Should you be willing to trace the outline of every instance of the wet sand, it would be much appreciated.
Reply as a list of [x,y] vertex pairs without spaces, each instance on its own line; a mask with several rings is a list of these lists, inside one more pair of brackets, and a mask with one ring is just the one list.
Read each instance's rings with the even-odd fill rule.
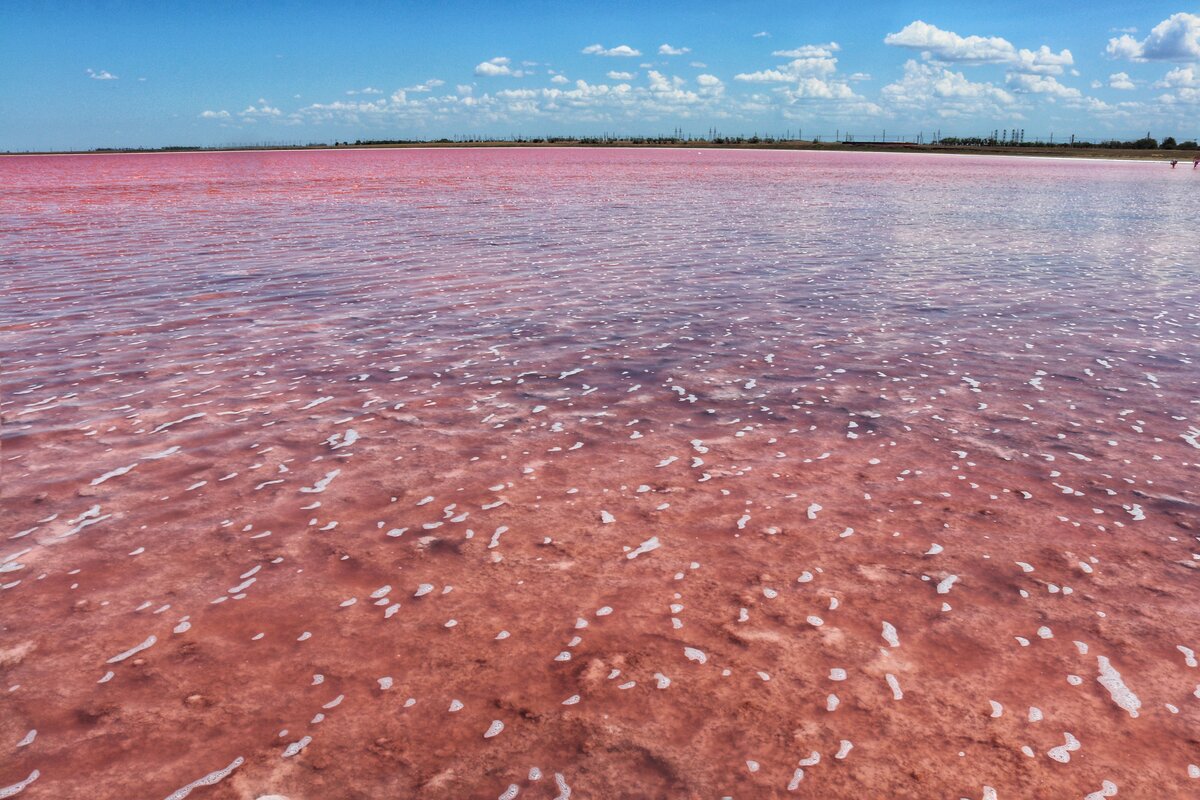
[[1190,798],[1200,783],[1200,316],[1192,175],[1151,165],[873,154],[562,150],[395,150],[5,159],[0,165],[2,403],[0,609],[0,796],[119,798],[767,798]]

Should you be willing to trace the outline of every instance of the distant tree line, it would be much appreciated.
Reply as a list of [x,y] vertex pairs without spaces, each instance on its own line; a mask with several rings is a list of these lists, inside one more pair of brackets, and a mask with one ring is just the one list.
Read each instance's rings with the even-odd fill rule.
[[1093,141],[1073,138],[1063,142],[1028,141],[1023,139],[1005,139],[993,137],[943,137],[933,143],[945,146],[1004,147],[1015,147],[1044,148],[1051,147],[1069,149],[1130,149],[1153,150],[1172,150],[1179,149],[1192,150],[1200,149],[1196,140],[1189,140],[1177,143],[1175,137],[1166,137],[1160,141],[1152,137],[1124,141],[1116,139]]

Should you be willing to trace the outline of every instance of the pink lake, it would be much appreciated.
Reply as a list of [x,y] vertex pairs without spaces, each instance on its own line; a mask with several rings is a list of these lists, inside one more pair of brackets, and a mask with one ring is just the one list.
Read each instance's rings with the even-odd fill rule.
[[1187,798],[1200,789],[1200,240],[1195,221],[1200,174],[1149,163],[900,154],[631,149],[418,149],[0,158],[0,413],[0,797],[43,798],[605,798]]

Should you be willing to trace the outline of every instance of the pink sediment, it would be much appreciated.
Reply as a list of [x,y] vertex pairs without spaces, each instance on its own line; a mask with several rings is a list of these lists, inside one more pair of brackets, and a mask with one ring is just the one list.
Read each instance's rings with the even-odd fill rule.
[[1200,673],[1179,647],[1200,650],[1200,448],[1200,304],[1193,272],[1200,240],[1179,235],[1195,199],[1175,174],[1141,165],[861,154],[641,151],[404,151],[4,159],[0,217],[8,231],[3,268],[3,506],[0,571],[0,789],[40,772],[21,797],[162,798],[191,785],[190,800],[499,796],[515,784],[521,798],[584,797],[980,797],[1082,797],[1110,780],[1124,797],[1184,797],[1200,789],[1188,766],[1200,762]]

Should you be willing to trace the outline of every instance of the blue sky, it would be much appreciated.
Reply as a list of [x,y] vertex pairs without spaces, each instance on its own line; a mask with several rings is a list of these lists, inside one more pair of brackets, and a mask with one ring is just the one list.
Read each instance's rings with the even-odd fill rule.
[[1200,5],[1177,2],[856,2],[565,2],[451,3],[260,2],[246,3],[34,2],[7,0],[0,30],[0,149],[14,150],[444,136],[459,134],[668,133],[677,127],[701,135],[714,126],[723,133],[878,134],[982,134],[997,128],[1024,127],[1027,137],[1173,135],[1180,139],[1200,136]]

